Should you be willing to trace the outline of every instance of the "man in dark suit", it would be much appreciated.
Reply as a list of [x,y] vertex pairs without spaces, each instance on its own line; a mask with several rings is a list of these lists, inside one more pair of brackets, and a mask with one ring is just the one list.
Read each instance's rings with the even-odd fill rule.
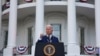
[[[37,44],[36,44],[36,51],[35,51],[35,56],[49,56],[50,54],[51,56],[64,56],[64,46],[63,46],[63,43],[59,43],[58,38],[53,35],[52,35],[52,32],[53,32],[53,27],[51,25],[48,25],[46,26],[46,34],[44,35],[44,34],[40,34],[40,39],[37,41]],[[53,55],[51,55],[51,53],[53,53],[54,52],[54,54]],[[44,53],[46,52],[47,54]],[[50,45],[49,47],[48,45]],[[54,48],[53,48],[54,47]],[[48,55],[47,55],[48,54]]]
[[59,42],[57,36],[56,38],[53,34],[52,36],[53,28],[51,25],[47,25],[46,28],[46,35],[42,35],[44,34],[40,35],[40,40],[38,40],[38,42],[45,43],[50,43],[48,42],[53,43],[58,43]]

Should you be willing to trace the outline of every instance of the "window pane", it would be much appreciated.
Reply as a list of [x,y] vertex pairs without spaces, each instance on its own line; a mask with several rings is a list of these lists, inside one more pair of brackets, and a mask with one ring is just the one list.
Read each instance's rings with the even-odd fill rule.
[[29,28],[28,29],[28,48],[29,46],[28,50],[28,54],[31,54],[31,48],[33,43],[32,32],[32,27],[31,27]]
[[53,30],[55,31],[59,31],[60,30],[60,26],[58,25],[53,25]]
[[5,31],[5,36],[4,47],[5,49],[7,47],[8,37],[8,31]]
[[81,54],[84,54],[84,49],[83,48],[85,43],[84,40],[85,36],[84,38],[85,34],[85,30],[84,27],[80,27],[80,34],[81,46]]

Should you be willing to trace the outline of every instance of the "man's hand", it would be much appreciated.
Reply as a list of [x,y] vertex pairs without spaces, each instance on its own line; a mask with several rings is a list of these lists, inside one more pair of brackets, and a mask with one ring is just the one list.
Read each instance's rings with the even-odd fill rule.
[[40,38],[42,39],[42,36],[45,34],[41,33],[43,34],[40,34]]

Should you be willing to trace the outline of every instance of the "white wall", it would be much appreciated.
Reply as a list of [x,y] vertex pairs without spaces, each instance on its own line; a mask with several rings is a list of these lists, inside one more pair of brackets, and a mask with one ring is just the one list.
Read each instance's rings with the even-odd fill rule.
[[18,24],[18,28],[17,41],[17,46],[22,45],[23,45],[27,46],[28,42],[28,28],[30,27],[34,27],[34,25],[35,21],[33,16],[31,17],[27,17],[23,19],[25,20],[20,21]]
[[89,35],[88,36],[90,40],[88,41],[90,41],[89,44],[90,45],[95,46],[96,42],[96,38],[95,29],[95,24],[94,20],[90,20],[89,23]]
[[80,36],[79,28],[82,27],[86,30],[84,30],[85,32],[84,36],[85,35],[84,37],[86,38],[84,38],[85,40],[85,45],[88,45],[88,40],[86,39],[90,38],[88,36],[88,29],[89,31],[88,27],[89,23],[88,25],[88,18],[87,17],[78,15],[77,18],[77,30],[78,34],[77,32],[78,37],[77,40],[78,42],[76,43],[80,44],[80,38],[79,34]]
[[6,1],[7,0],[2,0],[2,5],[4,5]]
[[[78,20],[77,21],[78,21],[77,26],[79,28],[79,27],[84,27],[85,28],[85,46],[89,46],[90,45],[90,46],[95,46],[95,24],[94,24],[95,22],[94,22],[94,19],[90,19],[91,18],[85,17],[85,16],[78,16]],[[80,42],[80,40],[79,40],[80,38],[78,37],[78,42]],[[78,44],[79,44],[79,43]]]

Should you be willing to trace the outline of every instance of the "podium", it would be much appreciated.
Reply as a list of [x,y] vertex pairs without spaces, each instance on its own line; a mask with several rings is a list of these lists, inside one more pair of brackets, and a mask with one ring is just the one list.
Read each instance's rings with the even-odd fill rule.
[[65,56],[64,51],[64,44],[62,43],[36,43],[35,54],[35,56]]

